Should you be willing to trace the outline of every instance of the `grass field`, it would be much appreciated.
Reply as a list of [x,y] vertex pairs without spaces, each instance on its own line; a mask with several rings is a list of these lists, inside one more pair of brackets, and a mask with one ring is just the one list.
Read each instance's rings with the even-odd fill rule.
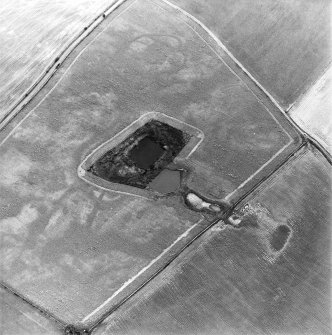
[[321,75],[331,61],[330,44],[330,20],[331,4],[329,0],[313,1],[292,1],[284,0],[276,2],[272,0],[260,1],[242,0],[238,1],[200,0],[171,0],[171,2],[187,11],[205,24],[229,49],[244,66],[282,106],[286,109],[300,97]]
[[[234,229],[221,223],[211,229],[197,240],[158,277],[105,321],[95,333],[96,335],[117,334],[131,335],[136,334],[247,334],[296,334],[315,335],[330,334],[331,328],[330,300],[331,228],[330,224],[331,206],[330,196],[331,182],[331,167],[317,150],[310,148],[302,151],[267,182],[238,207],[237,211],[244,224],[241,229]],[[293,232],[281,252],[276,253],[271,250],[271,239],[274,232],[279,225],[288,225]]]
[[[62,332],[67,323],[90,328],[106,318],[92,333],[97,335],[118,334],[297,334],[316,335],[330,332],[331,167],[319,151],[303,139],[278,108],[205,29],[163,0],[128,0],[108,17],[71,53],[44,88],[0,132],[0,232],[1,326],[8,334],[50,334]],[[317,76],[329,60],[326,49],[326,2],[253,2],[241,0],[235,3],[173,1],[204,22],[278,101],[285,108],[292,104]],[[4,71],[0,118],[53,59],[97,12],[112,3],[80,1],[80,5],[59,0],[51,3],[18,1],[18,14],[5,7],[0,10],[7,15],[2,26],[9,34],[0,33],[4,46],[12,42],[0,58],[0,72]],[[193,136],[176,158],[175,164],[186,172],[180,183],[197,205],[189,207],[189,199],[180,194],[158,198],[148,189],[133,192],[133,186],[97,183],[80,173],[97,158],[104,145],[114,146],[135,130],[142,120],[156,116]],[[295,105],[291,115],[307,124],[316,105],[327,110],[327,84],[317,88],[318,100],[306,105],[307,114],[301,114],[304,105]],[[214,213],[200,212],[199,208],[211,202],[226,205]],[[220,221],[229,206],[236,206],[232,216]],[[36,24],[28,26],[22,17],[28,16]],[[262,18],[262,12],[271,14]]]
[[234,202],[267,174],[299,145],[298,135],[280,113],[257,93],[227,62],[213,41],[206,42],[198,31],[162,2],[131,1],[113,15],[75,51],[56,76],[1,134],[0,191],[5,195],[1,200],[2,268],[1,279],[22,295],[64,323],[92,324],[105,312],[132,292],[160,268],[191,238],[206,227],[212,219],[185,207],[182,197],[172,197],[153,201],[122,193],[110,192],[81,180],[77,174],[78,166],[93,150],[147,112],[161,112],[200,129],[206,137],[189,158],[179,162],[189,171],[188,186],[208,198]]

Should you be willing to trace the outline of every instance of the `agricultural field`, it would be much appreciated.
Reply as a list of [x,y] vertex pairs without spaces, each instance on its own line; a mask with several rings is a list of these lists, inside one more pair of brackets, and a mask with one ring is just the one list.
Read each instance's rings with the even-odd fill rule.
[[[331,112],[332,100],[331,96],[332,86],[332,68],[330,67],[318,81],[311,88],[292,108],[289,112],[289,114],[295,122],[299,125],[308,133],[315,137],[319,143],[321,143],[330,154],[332,153],[332,121]],[[318,111],[319,117],[317,114]]]

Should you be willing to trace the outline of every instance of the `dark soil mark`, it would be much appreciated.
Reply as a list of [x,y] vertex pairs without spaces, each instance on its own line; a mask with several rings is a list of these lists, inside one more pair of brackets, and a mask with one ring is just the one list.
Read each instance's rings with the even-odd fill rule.
[[150,182],[158,176],[161,172],[180,152],[189,141],[191,136],[184,132],[167,124],[156,120],[152,120],[144,125],[127,138],[96,161],[88,170],[90,172],[99,177],[111,182],[124,184],[140,188],[146,188]]
[[280,251],[285,245],[288,239],[291,232],[291,228],[286,225],[281,225],[277,227],[277,229],[272,233],[271,244],[271,248],[275,251]]

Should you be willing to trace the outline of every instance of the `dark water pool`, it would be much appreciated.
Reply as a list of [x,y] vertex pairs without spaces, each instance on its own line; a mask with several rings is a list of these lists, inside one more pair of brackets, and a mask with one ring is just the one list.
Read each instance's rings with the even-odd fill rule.
[[[169,165],[185,146],[190,139],[190,135],[175,127],[157,120],[151,120],[135,131],[120,143],[112,148],[92,164],[88,171],[101,178],[111,182],[124,184],[144,189]],[[168,172],[164,172],[153,185],[160,190],[164,187],[166,190],[173,189],[179,178],[174,173]]]
[[180,171],[176,171],[165,169],[149,184],[149,187],[153,190],[163,194],[166,194],[178,191],[180,187],[181,178]]
[[147,136],[142,139],[130,152],[128,156],[134,162],[136,166],[142,169],[149,170],[147,169],[153,168],[154,163],[160,158],[165,151],[162,146],[151,137]]

